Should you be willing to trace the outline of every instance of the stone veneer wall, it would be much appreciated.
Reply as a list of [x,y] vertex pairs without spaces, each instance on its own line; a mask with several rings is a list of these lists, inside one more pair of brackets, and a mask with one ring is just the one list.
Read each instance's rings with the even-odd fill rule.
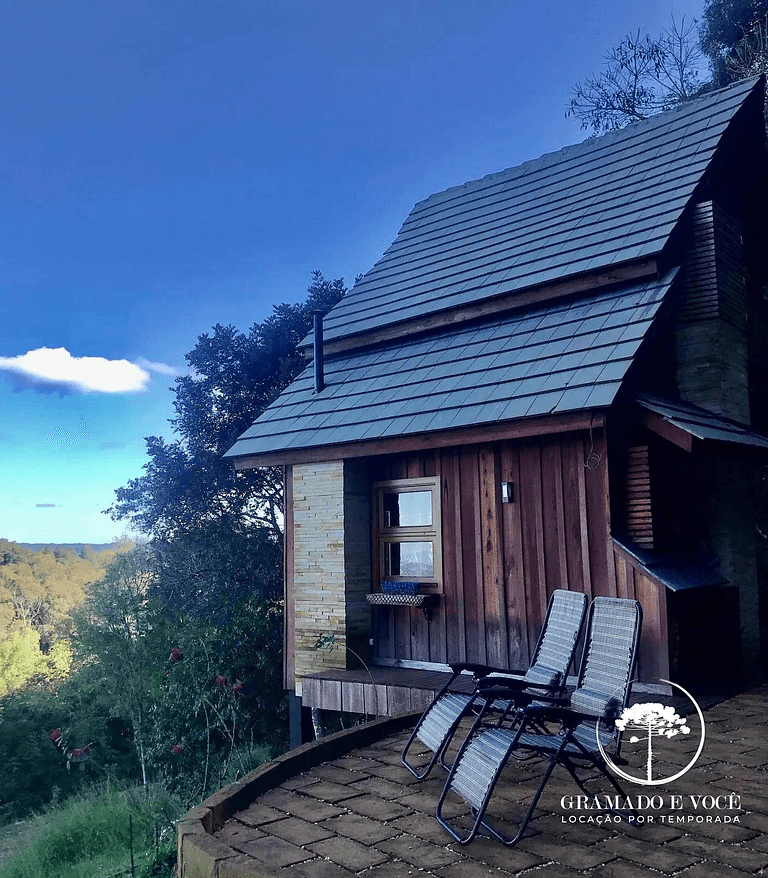
[[[294,551],[294,582],[293,586],[295,629],[294,655],[297,695],[301,695],[301,677],[331,668],[346,668],[350,662],[348,647],[366,659],[370,614],[364,595],[370,590],[370,494],[365,463],[334,461],[293,466]],[[317,649],[317,644],[324,636],[327,645]],[[331,634],[334,642],[326,641]]]

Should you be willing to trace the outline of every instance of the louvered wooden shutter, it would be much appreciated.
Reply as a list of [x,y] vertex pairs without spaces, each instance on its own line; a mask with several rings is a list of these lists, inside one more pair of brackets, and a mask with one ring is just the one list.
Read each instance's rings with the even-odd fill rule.
[[648,548],[653,548],[653,527],[650,483],[649,450],[647,445],[628,447],[626,498],[626,514],[627,536],[639,545]]

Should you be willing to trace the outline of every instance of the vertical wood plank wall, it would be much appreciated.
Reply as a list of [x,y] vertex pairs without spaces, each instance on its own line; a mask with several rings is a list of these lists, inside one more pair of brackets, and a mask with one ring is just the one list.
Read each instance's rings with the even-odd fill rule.
[[[442,484],[444,594],[430,624],[418,609],[378,607],[374,609],[374,655],[382,658],[440,662],[468,661],[523,668],[529,663],[550,594],[559,587],[585,592],[590,598],[597,595],[637,597],[643,605],[645,618],[640,667],[646,680],[665,670],[666,642],[666,610],[658,586],[614,556],[610,533],[607,458],[603,433],[595,431],[593,451],[600,457],[596,468],[584,467],[592,444],[588,433],[565,434],[529,441],[472,445],[371,459],[371,481],[438,475]],[[500,482],[513,482],[513,503],[501,504]]]

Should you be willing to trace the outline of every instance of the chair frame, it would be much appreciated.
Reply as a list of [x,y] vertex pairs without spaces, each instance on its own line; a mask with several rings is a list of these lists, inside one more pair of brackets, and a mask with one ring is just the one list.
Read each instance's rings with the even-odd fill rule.
[[[583,792],[591,796],[577,772],[577,767],[595,768],[606,778],[620,795],[626,799],[626,794],[610,771],[600,751],[591,751],[573,736],[580,723],[592,721],[598,722],[615,719],[628,704],[637,660],[637,649],[642,623],[642,608],[638,601],[631,601],[635,606],[636,616],[630,649],[631,655],[621,703],[600,716],[575,710],[570,707],[570,698],[514,692],[500,688],[495,680],[479,681],[479,690],[486,695],[485,703],[460,749],[454,761],[438,801],[436,811],[437,821],[461,844],[471,843],[482,826],[507,846],[514,846],[524,837],[539,800],[556,765],[563,765]],[[465,836],[456,831],[443,816],[442,807],[465,751],[486,725],[487,706],[496,698],[504,698],[509,696],[528,703],[519,706],[511,727],[517,729],[489,784],[480,808],[469,805],[474,821],[471,829]],[[485,819],[485,814],[499,777],[508,763],[509,757],[520,758],[515,751],[523,749],[530,756],[548,756],[549,761],[531,802],[518,826],[517,833],[511,838],[504,836]],[[539,729],[547,722],[560,724],[559,732],[550,735],[550,739],[539,746],[519,742],[524,732],[532,727]],[[583,654],[576,691],[580,689],[589,664],[588,641]],[[621,744],[621,733],[615,729],[614,736],[615,745],[614,756],[618,757]],[[589,642],[591,633],[596,597],[590,608],[587,636]],[[572,744],[581,752],[573,753],[566,749]],[[542,705],[543,700],[551,702],[551,706]],[[615,811],[621,817],[626,817],[626,813]]]
[[[421,715],[402,751],[401,762],[418,780],[425,780],[437,763],[448,772],[452,766],[446,765],[444,757],[463,718],[484,709],[486,714],[498,702],[495,698],[486,703],[480,688],[480,683],[485,680],[492,680],[513,694],[506,696],[508,703],[503,710],[499,721],[503,722],[515,706],[515,701],[520,693],[533,689],[538,692],[549,691],[554,695],[565,691],[568,676],[581,635],[587,613],[587,596],[577,592],[565,592],[569,594],[580,594],[584,599],[579,629],[573,643],[568,662],[561,680],[553,684],[549,684],[525,680],[525,676],[536,664],[546,640],[550,615],[558,593],[567,590],[555,590],[549,598],[547,608],[528,671],[499,669],[480,664],[468,663],[454,663],[450,665],[452,675]],[[418,737],[419,730],[436,705],[449,694],[468,695],[467,703],[446,730],[442,741],[429,761],[420,768],[413,765],[407,759],[408,752]],[[463,672],[470,672],[475,677],[475,685],[471,693],[451,693],[450,688]]]

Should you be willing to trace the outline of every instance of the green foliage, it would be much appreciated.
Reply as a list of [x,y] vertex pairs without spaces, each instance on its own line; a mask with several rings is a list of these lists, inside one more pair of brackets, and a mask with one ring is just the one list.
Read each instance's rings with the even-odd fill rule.
[[50,631],[75,606],[83,600],[83,589],[86,584],[102,577],[106,565],[115,553],[107,550],[97,553],[86,550],[80,555],[73,550],[44,548],[40,550],[27,549],[7,540],[0,539],[0,639],[14,623],[24,623],[42,632]]
[[54,681],[60,680],[68,675],[71,665],[71,650],[66,641],[58,640],[51,644],[45,654],[40,650],[40,634],[28,624],[6,634],[0,642],[0,699],[27,683],[31,679],[39,677]]
[[[46,805],[54,797],[65,797],[95,781],[104,778],[136,780],[139,770],[133,749],[131,728],[122,718],[113,716],[107,693],[84,673],[76,673],[55,691],[49,688],[33,688],[18,692],[0,701],[0,821],[23,818]],[[69,766],[66,757],[51,741],[50,733],[55,728],[61,729],[64,740],[70,749],[93,743],[91,760]]]
[[178,801],[169,796],[159,787],[152,787],[148,790],[129,790],[118,792],[103,788],[73,798],[64,805],[50,809],[39,821],[34,840],[23,850],[0,865],[0,878],[99,878],[117,873],[130,873],[132,846],[137,878],[161,874],[172,875],[168,867],[163,874],[158,867],[173,860],[174,833],[172,823],[182,811]]
[[72,614],[75,621],[75,641],[81,660],[95,662],[90,673],[96,673],[109,694],[114,715],[127,718],[132,725],[134,740],[142,770],[142,779],[146,784],[146,742],[152,705],[151,674],[161,630],[163,608],[159,601],[149,594],[153,573],[151,552],[143,546],[115,556],[102,580],[88,587],[86,601]]
[[708,0],[704,9],[700,31],[700,42],[702,50],[709,58],[712,69],[714,85],[724,86],[736,78],[730,68],[734,61],[737,48],[753,31],[757,23],[768,14],[768,0]]
[[[77,677],[91,686],[109,706],[110,715],[128,721],[143,782],[163,777],[172,788],[188,794],[191,802],[218,788],[236,761],[242,759],[243,773],[265,758],[264,751],[253,743],[270,738],[274,744],[283,743],[284,712],[279,660],[282,611],[277,595],[263,588],[253,589],[249,600],[228,607],[227,613],[193,616],[170,612],[156,594],[171,591],[151,549],[142,547],[116,557],[103,580],[89,587],[86,601],[75,614],[75,642],[82,665]],[[95,740],[93,760],[97,760],[100,740],[91,733],[88,740]],[[175,647],[184,657],[175,662],[170,656]],[[181,745],[182,751],[174,754],[173,745]],[[226,676],[226,685],[215,682]]]

